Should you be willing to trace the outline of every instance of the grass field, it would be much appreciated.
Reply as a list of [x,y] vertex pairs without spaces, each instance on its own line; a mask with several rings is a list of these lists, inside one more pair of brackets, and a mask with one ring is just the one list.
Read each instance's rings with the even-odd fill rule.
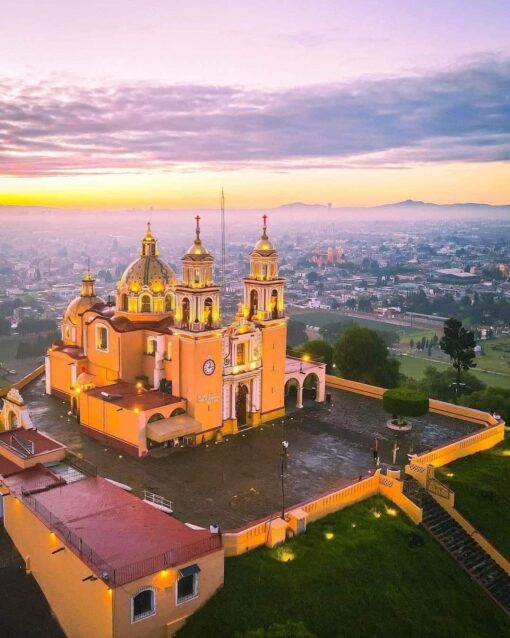
[[508,431],[505,441],[492,449],[460,460],[436,470],[439,479],[448,484],[455,492],[455,507],[510,560],[510,483],[508,479],[510,475],[510,438]]
[[319,638],[375,638],[420,636],[476,638],[509,635],[510,621],[439,545],[420,528],[416,527],[399,511],[395,511],[387,501],[377,496],[309,525],[305,534],[276,549],[262,548],[226,561],[225,585],[208,603],[193,615],[178,634],[179,638],[201,638],[205,636],[242,637],[245,632],[292,620],[302,622],[310,632]]
[[[442,362],[432,361],[426,357],[402,356],[397,358],[400,363],[400,373],[418,380],[422,378],[427,367],[432,366],[441,370],[446,369],[449,365],[448,361]],[[510,388],[510,376],[504,376],[488,372],[484,372],[475,368],[469,371],[480,379],[484,383],[488,386],[503,388]],[[432,357],[434,359],[434,352]]]

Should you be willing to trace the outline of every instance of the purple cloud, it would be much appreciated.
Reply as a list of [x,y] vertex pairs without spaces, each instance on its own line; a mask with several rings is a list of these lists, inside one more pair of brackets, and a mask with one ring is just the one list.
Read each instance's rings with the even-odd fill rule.
[[402,167],[412,162],[464,161],[494,161],[510,159],[510,61],[485,62],[425,77],[372,79],[342,84],[309,86],[277,91],[249,90],[233,87],[137,84],[114,86],[67,86],[50,83],[26,85],[6,79],[0,81],[0,174],[27,176],[155,169],[233,169],[250,166],[278,169],[344,166]]

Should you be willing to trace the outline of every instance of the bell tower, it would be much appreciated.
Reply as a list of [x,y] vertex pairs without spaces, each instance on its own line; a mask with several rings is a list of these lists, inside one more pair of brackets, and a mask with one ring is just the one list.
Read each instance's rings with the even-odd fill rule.
[[220,311],[219,288],[213,281],[213,258],[202,243],[200,236],[200,216],[196,215],[196,236],[194,242],[182,259],[182,283],[176,287],[176,311],[175,315],[176,325],[180,329],[195,332],[201,332],[220,328]]
[[222,333],[220,314],[220,290],[213,280],[213,258],[204,246],[200,236],[200,216],[196,216],[195,240],[182,259],[182,280],[175,288],[176,303],[173,333],[178,338],[178,347],[174,355],[179,371],[179,378],[174,381],[175,393],[187,400],[187,410],[190,415],[201,422],[203,431],[210,431],[222,425],[221,403],[222,395]]
[[286,320],[284,312],[284,289],[285,279],[278,275],[278,255],[267,233],[267,215],[263,215],[262,235],[250,254],[250,275],[244,279],[244,311],[246,318],[256,324],[262,332],[262,374],[261,419],[265,421],[276,418],[284,414],[284,389],[286,349]]

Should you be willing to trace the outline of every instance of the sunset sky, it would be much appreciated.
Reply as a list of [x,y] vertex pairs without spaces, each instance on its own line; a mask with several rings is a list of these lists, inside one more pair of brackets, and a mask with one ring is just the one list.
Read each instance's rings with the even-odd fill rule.
[[0,22],[0,203],[79,207],[216,207],[222,184],[231,207],[269,207],[293,201],[332,203],[336,206],[380,204],[409,198],[440,202],[478,201],[510,204],[510,1],[470,2],[463,0],[350,0],[227,1],[187,0],[2,0]]

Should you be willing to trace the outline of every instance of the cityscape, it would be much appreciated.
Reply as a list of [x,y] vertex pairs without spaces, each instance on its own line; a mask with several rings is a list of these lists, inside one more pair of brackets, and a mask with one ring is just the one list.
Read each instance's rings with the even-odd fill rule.
[[213,13],[203,0],[183,4],[155,0],[151,8],[136,2],[38,4],[7,2],[0,34],[9,51],[0,64],[0,580],[0,637],[5,638],[373,638],[389,636],[510,636],[510,181],[508,135],[510,52],[506,30],[510,13],[504,1],[472,6],[458,0],[420,5],[392,0],[383,8],[377,2],[256,3],[245,7],[221,0]]

